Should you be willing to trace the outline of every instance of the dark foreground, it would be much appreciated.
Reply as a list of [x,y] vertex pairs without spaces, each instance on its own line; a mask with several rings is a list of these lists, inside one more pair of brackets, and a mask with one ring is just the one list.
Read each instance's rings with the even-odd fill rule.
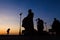
[[56,40],[56,36],[25,36],[13,35],[0,35],[0,40]]

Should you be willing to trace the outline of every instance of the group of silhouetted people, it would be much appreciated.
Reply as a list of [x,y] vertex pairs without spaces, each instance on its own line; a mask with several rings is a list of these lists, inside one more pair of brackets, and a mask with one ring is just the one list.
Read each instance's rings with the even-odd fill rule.
[[[31,9],[28,10],[28,14],[27,17],[24,18],[22,22],[22,27],[24,27],[26,29],[21,32],[25,35],[45,35],[43,34],[47,35],[46,34],[48,35],[48,33],[43,31],[44,27],[44,21],[42,19],[38,18],[37,18],[36,22],[37,20],[37,30],[38,28],[37,32],[34,28],[34,21],[33,23],[34,14]],[[55,18],[54,19],[52,26],[53,31],[58,32],[56,33],[60,33],[60,27],[59,29],[60,25],[60,21]]]
[[43,20],[39,18],[35,21],[37,21],[37,25],[38,33],[34,28],[34,25],[33,20],[34,14],[30,8],[28,11],[28,13],[27,17],[24,18],[22,22],[22,27],[26,28],[25,29],[23,32],[24,35],[35,35],[33,34],[37,35],[37,32],[38,34],[43,33],[44,25],[42,24],[44,24]]
[[[28,15],[23,19],[22,23],[22,27],[24,27],[26,29],[22,31],[23,35],[40,35],[38,36],[43,35],[49,35],[49,33],[45,31],[43,31],[44,27],[44,21],[42,19],[38,18],[36,19],[37,25],[37,32],[34,28],[34,21],[33,23],[34,14],[30,8],[28,11]],[[55,18],[54,19],[54,20],[51,27],[52,27],[51,31],[52,30],[51,32],[56,32],[56,34],[60,35],[60,21]],[[9,35],[10,28],[7,29],[7,34]]]

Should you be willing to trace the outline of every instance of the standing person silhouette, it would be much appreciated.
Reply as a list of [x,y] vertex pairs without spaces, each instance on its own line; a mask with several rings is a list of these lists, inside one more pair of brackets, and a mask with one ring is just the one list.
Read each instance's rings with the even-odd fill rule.
[[34,15],[31,9],[30,10],[29,8],[27,17],[24,18],[22,22],[22,27],[26,28],[25,29],[25,33],[27,33],[28,34],[33,32],[34,28],[33,19]]
[[55,18],[54,19],[52,26],[52,28],[59,36],[60,34],[60,21]]
[[38,17],[37,26],[39,32],[43,31],[44,27],[43,22],[43,20],[42,20],[39,18]]
[[7,35],[9,35],[10,29],[9,27],[7,30]]
[[39,17],[37,20],[37,27],[39,36],[43,31],[44,27],[43,23],[44,25],[43,19],[42,21]]

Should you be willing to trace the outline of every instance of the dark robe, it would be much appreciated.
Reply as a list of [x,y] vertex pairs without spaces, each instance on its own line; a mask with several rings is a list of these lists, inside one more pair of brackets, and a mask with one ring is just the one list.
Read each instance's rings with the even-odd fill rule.
[[25,30],[32,31],[34,29],[33,18],[34,14],[33,13],[29,13],[28,16],[23,19],[22,23],[22,27],[26,28],[25,29]]

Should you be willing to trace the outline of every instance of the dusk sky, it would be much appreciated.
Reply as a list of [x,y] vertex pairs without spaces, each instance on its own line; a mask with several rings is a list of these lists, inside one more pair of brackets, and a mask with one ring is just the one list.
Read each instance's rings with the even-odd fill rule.
[[[19,34],[19,29],[20,25],[19,27],[20,23],[19,25],[20,21],[19,22],[20,18],[19,14],[22,13],[24,13],[22,15],[22,19],[28,15],[28,9],[32,9],[32,10],[34,14],[34,22],[35,28],[36,30],[36,21],[35,21],[37,18],[41,18],[41,19],[45,21],[43,22],[47,22],[47,25],[48,29],[51,28],[51,25],[53,21],[53,18],[58,18],[56,19],[60,20],[60,1],[58,0],[0,0],[0,34],[6,34],[6,31],[9,27],[11,29],[10,32],[10,34]],[[46,27],[45,26],[45,28],[46,28]],[[23,29],[23,28],[22,27],[22,29]]]

